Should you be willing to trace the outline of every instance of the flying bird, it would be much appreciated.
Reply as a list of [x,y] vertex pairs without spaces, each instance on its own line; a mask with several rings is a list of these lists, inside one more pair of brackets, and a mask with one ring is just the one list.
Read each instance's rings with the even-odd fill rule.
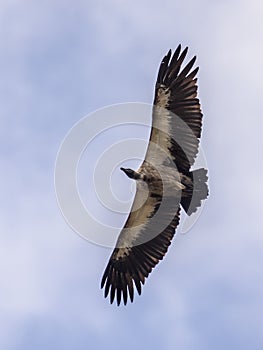
[[182,52],[180,44],[172,55],[171,49],[164,57],[160,65],[155,86],[155,94],[152,113],[152,125],[150,137],[144,161],[137,171],[126,168],[120,168],[127,176],[136,182],[136,192],[131,211],[117,241],[102,278],[101,285],[105,292],[105,298],[109,295],[111,304],[116,299],[118,306],[122,302],[126,305],[129,297],[133,303],[135,289],[141,294],[143,284],[152,270],[165,255],[172,240],[179,222],[181,208],[189,215],[195,212],[208,195],[207,176],[207,170],[203,168],[195,170],[191,170],[198,152],[199,142],[202,126],[202,114],[199,100],[197,96],[197,77],[198,67],[193,69],[196,59],[196,55],[182,68],[188,50],[187,46]]

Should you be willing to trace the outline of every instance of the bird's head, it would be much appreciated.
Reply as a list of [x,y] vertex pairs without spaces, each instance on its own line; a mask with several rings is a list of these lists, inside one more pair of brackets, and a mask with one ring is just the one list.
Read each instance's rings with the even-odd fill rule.
[[121,167],[120,170],[121,170],[130,178],[135,179],[137,178],[136,174],[138,174],[133,170],[129,168],[125,168]]

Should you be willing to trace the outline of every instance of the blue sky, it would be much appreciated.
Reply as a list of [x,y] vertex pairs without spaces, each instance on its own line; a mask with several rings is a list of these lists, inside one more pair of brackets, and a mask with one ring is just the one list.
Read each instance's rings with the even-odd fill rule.
[[[150,1],[81,1],[14,1],[1,1],[0,17],[1,121],[1,180],[0,311],[0,349],[85,349],[89,348],[130,349],[146,347],[183,350],[202,349],[262,349],[263,277],[263,242],[261,225],[262,171],[262,72],[263,46],[262,4],[258,1]],[[126,307],[110,305],[99,288],[100,279],[111,251],[89,243],[78,236],[67,226],[57,205],[54,187],[54,166],[59,145],[70,128],[85,115],[106,105],[131,101],[151,103],[157,70],[160,60],[169,48],[175,48],[179,43],[189,46],[190,56],[197,54],[199,67],[199,93],[204,114],[204,128],[202,143],[209,167],[211,194],[202,214],[192,230],[185,235],[177,235],[165,259],[153,272],[145,285],[142,296]]]

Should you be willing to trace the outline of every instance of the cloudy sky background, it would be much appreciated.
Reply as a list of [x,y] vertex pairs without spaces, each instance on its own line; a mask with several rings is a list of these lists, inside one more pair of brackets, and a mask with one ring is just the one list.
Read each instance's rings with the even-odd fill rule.
[[[128,349],[151,347],[155,349],[262,349],[263,279],[263,243],[261,223],[262,195],[262,113],[263,7],[259,1],[155,1],[74,1],[15,1],[1,1],[0,13],[1,125],[1,175],[0,316],[0,349],[85,349],[89,348]],[[185,235],[178,234],[164,261],[153,271],[144,288],[142,296],[135,299],[135,303],[119,308],[105,300],[98,285],[111,250],[88,243],[75,234],[65,222],[57,205],[54,187],[54,166],[59,145],[70,128],[85,115],[107,105],[131,101],[151,103],[157,68],[162,57],[169,48],[175,48],[179,43],[189,46],[191,55],[198,54],[199,76],[199,95],[205,117],[202,143],[209,167],[211,194],[202,214],[192,230]],[[120,176],[120,185],[124,192],[127,180]]]

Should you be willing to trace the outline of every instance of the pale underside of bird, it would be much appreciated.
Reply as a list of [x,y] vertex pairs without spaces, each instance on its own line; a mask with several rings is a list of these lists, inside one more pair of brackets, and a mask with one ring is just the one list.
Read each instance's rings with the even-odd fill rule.
[[109,295],[111,304],[116,299],[118,306],[122,300],[125,305],[129,297],[132,303],[134,299],[134,290],[141,294],[142,286],[152,270],[165,255],[172,240],[179,222],[181,206],[188,216],[195,212],[208,195],[207,178],[207,170],[203,169],[191,170],[198,152],[199,143],[202,125],[202,114],[197,92],[197,77],[198,67],[193,69],[196,58],[195,56],[182,68],[188,49],[186,47],[182,52],[180,44],[173,54],[170,49],[161,62],[156,82],[152,118],[152,126],[150,138],[144,161],[137,171],[130,169],[120,168],[127,176],[136,181],[136,193],[130,213],[118,239],[102,278],[101,288],[105,287],[105,298]]

